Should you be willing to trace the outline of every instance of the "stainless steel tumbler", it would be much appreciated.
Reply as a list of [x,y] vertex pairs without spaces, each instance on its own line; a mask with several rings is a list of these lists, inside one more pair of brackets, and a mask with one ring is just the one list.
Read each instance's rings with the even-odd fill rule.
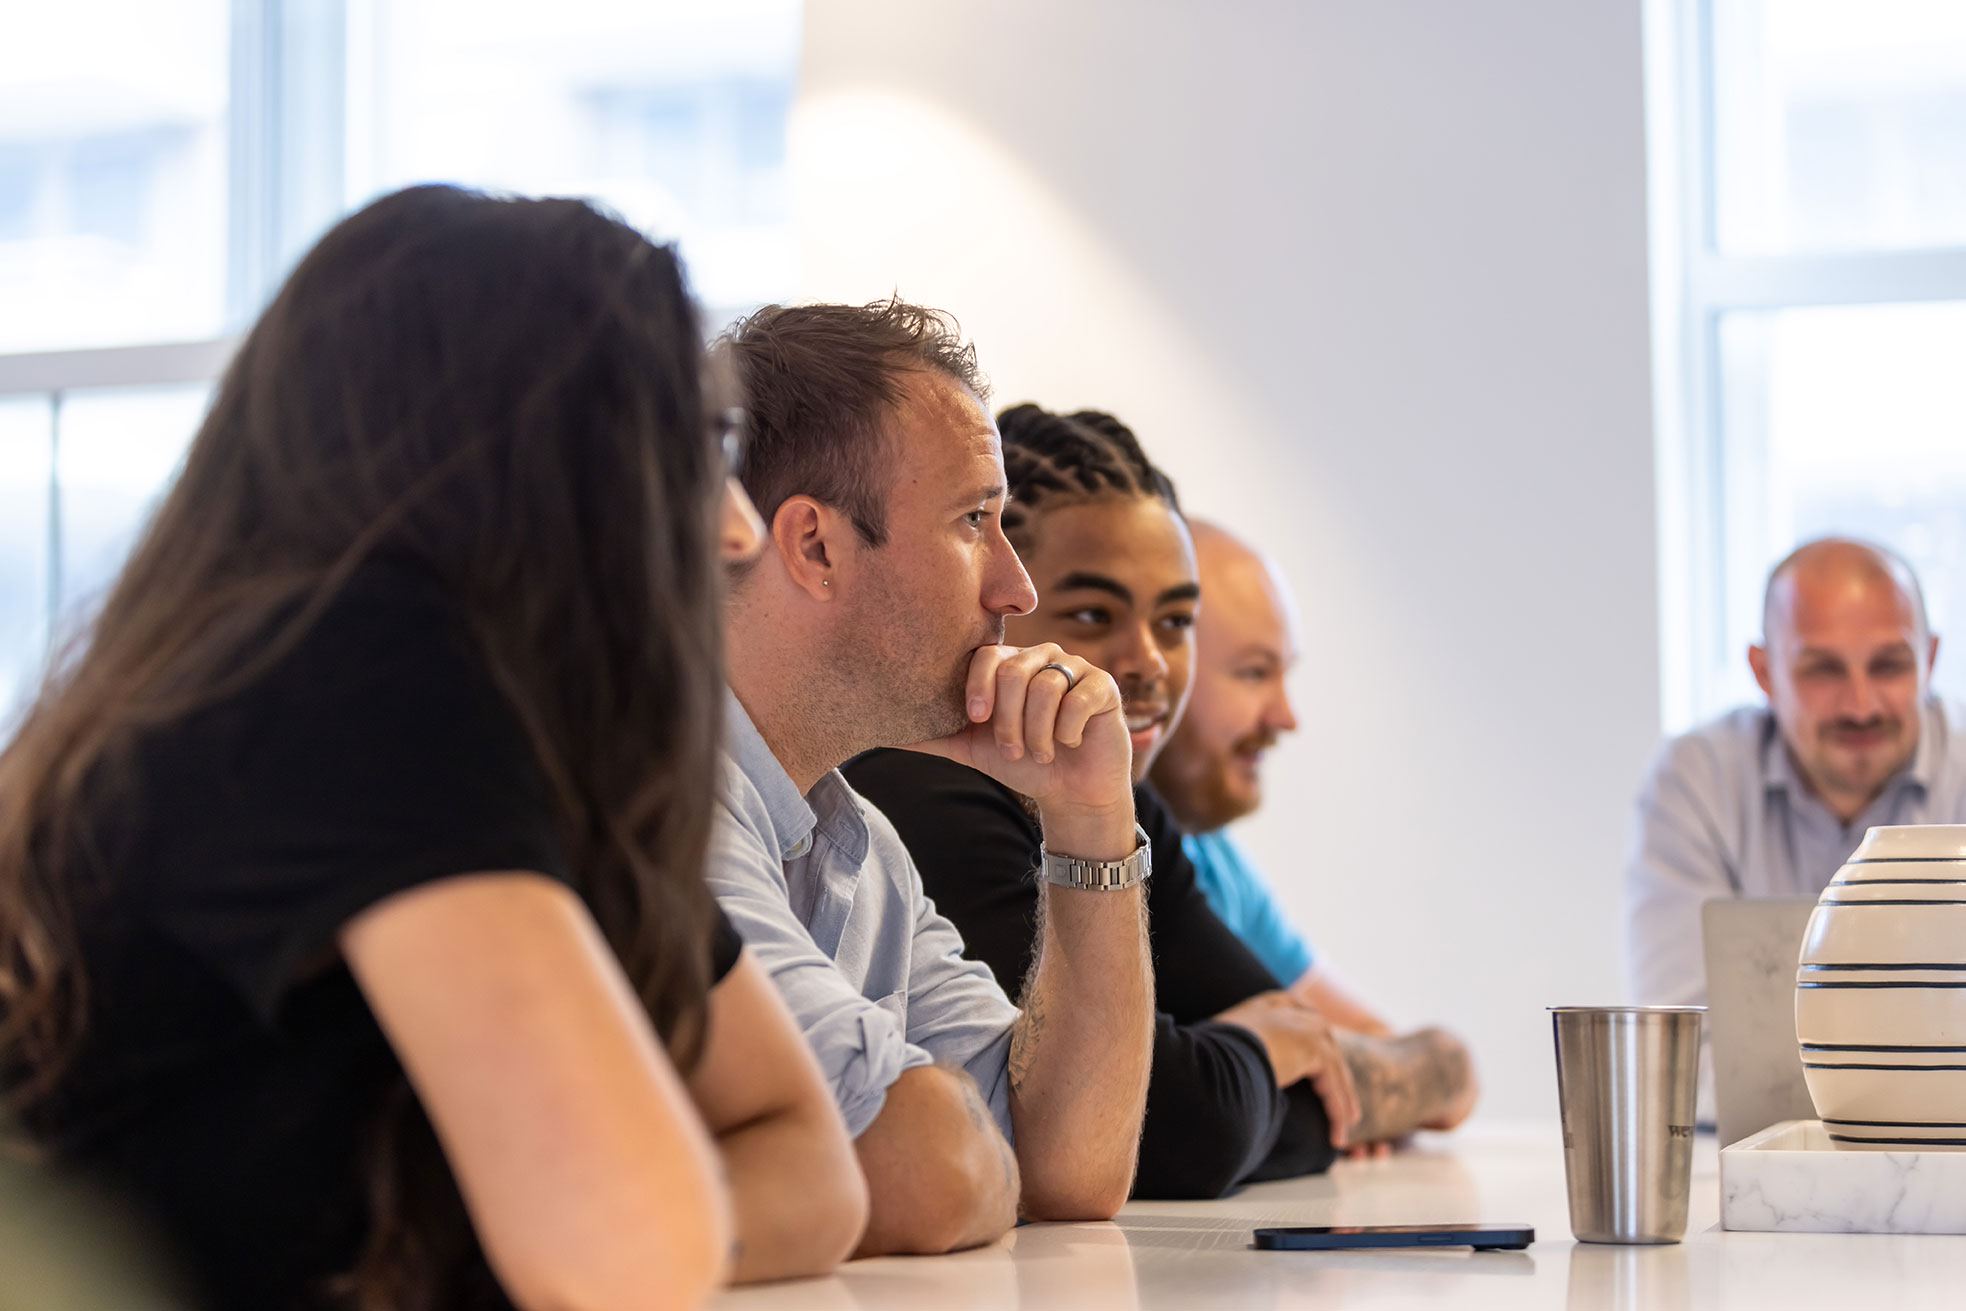
[[1583,1243],[1677,1243],[1686,1229],[1695,1124],[1702,1007],[1553,1007],[1552,1011],[1571,1223],[1574,1236]]

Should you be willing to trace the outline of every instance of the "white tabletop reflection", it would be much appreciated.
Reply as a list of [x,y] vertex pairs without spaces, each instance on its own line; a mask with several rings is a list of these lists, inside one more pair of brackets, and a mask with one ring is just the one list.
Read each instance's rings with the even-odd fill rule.
[[[1553,1125],[1488,1125],[1449,1136],[1428,1136],[1386,1161],[1340,1163],[1327,1176],[1256,1185],[1225,1201],[1134,1203],[1112,1224],[1024,1226],[989,1248],[947,1257],[855,1262],[835,1277],[736,1291],[718,1300],[719,1311],[999,1311],[1227,1311],[1293,1311],[1332,1308],[1416,1309],[1565,1308],[1569,1311],[1675,1311],[1714,1308],[1953,1310],[1966,1303],[1966,1237],[1727,1233],[1719,1229],[1717,1153],[1711,1139],[1698,1144],[1688,1240],[1661,1248],[1576,1245],[1569,1234],[1559,1138]],[[1259,1226],[1528,1222],[1539,1238],[1526,1252],[1270,1252],[1251,1250],[1251,1230]]]

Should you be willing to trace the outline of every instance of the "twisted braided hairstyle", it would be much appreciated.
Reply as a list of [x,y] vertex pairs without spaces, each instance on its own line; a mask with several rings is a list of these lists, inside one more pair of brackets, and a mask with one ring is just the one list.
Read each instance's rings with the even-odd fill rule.
[[1087,409],[1068,414],[1051,412],[1028,402],[1005,409],[997,418],[1010,497],[1002,513],[1003,530],[1020,552],[1030,546],[1039,512],[1046,502],[1076,503],[1110,497],[1156,497],[1179,514],[1178,496],[1170,479],[1147,458],[1134,432],[1109,413]]

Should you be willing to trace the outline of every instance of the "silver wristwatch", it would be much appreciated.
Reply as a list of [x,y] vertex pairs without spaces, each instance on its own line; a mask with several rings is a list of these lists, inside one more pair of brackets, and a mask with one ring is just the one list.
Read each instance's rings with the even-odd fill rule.
[[1151,873],[1151,849],[1149,837],[1143,827],[1136,823],[1135,830],[1137,844],[1135,850],[1125,858],[1114,861],[1097,861],[1053,853],[1041,848],[1041,873],[1046,882],[1066,888],[1100,891],[1116,891],[1132,887],[1147,880]]

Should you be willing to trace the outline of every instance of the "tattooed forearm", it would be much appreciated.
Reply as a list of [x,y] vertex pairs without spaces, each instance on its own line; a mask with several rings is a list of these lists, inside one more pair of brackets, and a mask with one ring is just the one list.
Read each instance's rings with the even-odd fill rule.
[[1357,1088],[1363,1118],[1352,1134],[1354,1142],[1373,1142],[1397,1139],[1419,1128],[1457,1121],[1464,1114],[1473,1091],[1473,1071],[1468,1052],[1459,1040],[1442,1030],[1431,1028],[1395,1038],[1372,1038],[1345,1032],[1338,1037]]

